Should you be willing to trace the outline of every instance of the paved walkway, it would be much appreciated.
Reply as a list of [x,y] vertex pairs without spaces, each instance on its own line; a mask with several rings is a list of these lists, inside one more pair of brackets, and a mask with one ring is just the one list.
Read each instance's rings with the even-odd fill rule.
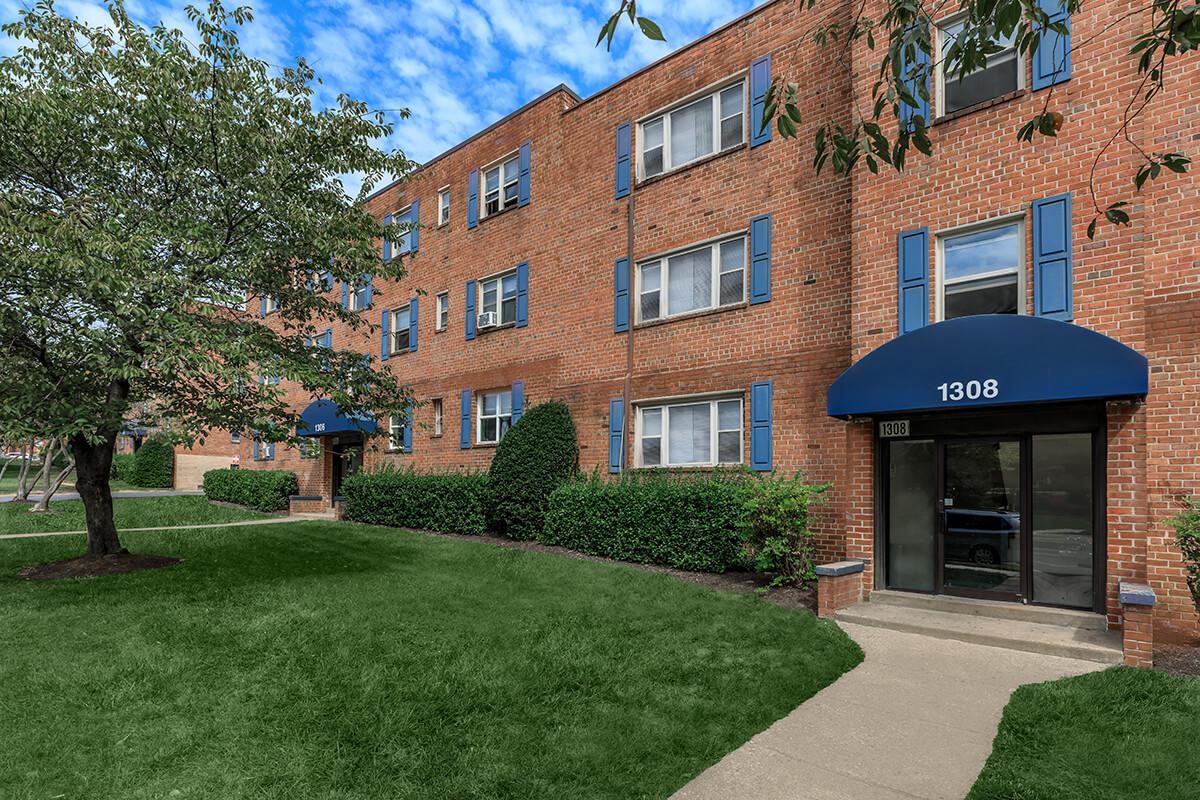
[[[169,531],[174,530],[190,530],[276,524],[298,521],[297,515],[285,516],[217,523],[151,527],[127,528],[120,528],[117,533],[124,534],[134,532]],[[0,534],[0,540],[87,534],[85,529],[72,531],[52,531],[9,534]]]
[[764,800],[962,800],[972,786],[989,753],[1003,709],[1012,691],[1021,684],[1050,680],[1104,668],[1098,663],[1010,650],[844,623],[843,628],[864,648],[865,662],[697,777],[674,796],[680,800],[726,800],[743,797]]
[[[145,498],[179,496],[202,496],[204,492],[197,490],[151,489],[145,490],[122,490],[112,491],[113,499],[128,498]],[[76,492],[63,492],[54,494],[51,498],[50,503],[68,500],[77,500],[81,497]],[[29,501],[35,503],[40,499],[41,493],[35,492],[29,496]],[[14,498],[14,494],[0,495],[0,502],[8,502]]]

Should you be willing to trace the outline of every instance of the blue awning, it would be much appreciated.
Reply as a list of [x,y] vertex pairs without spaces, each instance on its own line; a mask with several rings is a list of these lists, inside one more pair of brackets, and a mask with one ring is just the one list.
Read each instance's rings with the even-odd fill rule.
[[882,344],[844,372],[827,390],[827,414],[836,417],[867,416],[901,412],[1144,396],[1148,389],[1148,363],[1144,356],[1118,341],[1075,324],[1024,315],[980,315],[955,319],[921,328]]
[[356,433],[371,434],[377,430],[377,422],[369,417],[354,417],[343,415],[336,403],[327,399],[313,401],[301,414],[301,423],[297,428],[297,436],[319,436],[344,433]]

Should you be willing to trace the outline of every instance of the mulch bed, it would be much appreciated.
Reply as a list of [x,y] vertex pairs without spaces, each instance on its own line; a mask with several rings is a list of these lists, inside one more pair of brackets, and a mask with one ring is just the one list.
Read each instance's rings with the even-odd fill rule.
[[429,535],[449,537],[486,543],[496,546],[550,554],[598,563],[616,564],[646,571],[669,575],[678,579],[718,590],[746,594],[757,594],[767,601],[784,608],[816,610],[816,595],[815,586],[789,586],[760,591],[770,583],[772,576],[764,573],[741,571],[718,573],[694,572],[656,565],[641,564],[589,555],[558,546],[546,545],[531,541],[519,541],[493,535],[467,535],[420,531]]
[[1156,645],[1154,653],[1154,669],[1176,675],[1185,676],[1200,677],[1200,647],[1176,644]]
[[95,577],[168,567],[180,563],[182,559],[173,557],[124,553],[91,557],[81,557],[27,567],[21,570],[19,576],[31,580],[44,580],[70,578]]

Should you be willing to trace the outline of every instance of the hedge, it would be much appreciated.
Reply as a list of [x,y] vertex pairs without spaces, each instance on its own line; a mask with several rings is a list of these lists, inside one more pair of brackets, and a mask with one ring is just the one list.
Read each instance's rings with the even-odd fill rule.
[[345,519],[372,524],[451,533],[482,534],[487,531],[487,518],[484,508],[488,493],[488,476],[482,473],[417,473],[411,468],[399,470],[389,467],[381,471],[360,472],[346,479],[342,485]]
[[133,465],[126,479],[133,486],[148,488],[169,488],[173,485],[174,445],[168,437],[155,435],[146,439],[134,454]]
[[1187,582],[1195,607],[1200,611],[1200,499],[1192,498],[1187,500],[1183,511],[1171,521],[1176,533],[1175,542],[1181,552],[1187,576]]
[[626,561],[664,565],[693,571],[720,572],[747,565],[743,544],[751,532],[746,502],[750,486],[745,478],[722,475],[681,477],[632,474],[607,482],[595,476],[562,484],[551,494],[545,524],[538,541],[592,554]]
[[229,502],[266,512],[285,510],[289,507],[289,496],[298,493],[298,483],[296,474],[290,471],[217,469],[205,472],[203,478],[203,492],[209,500]]
[[575,426],[568,407],[561,402],[551,401],[530,408],[501,440],[489,468],[490,501],[488,505],[491,526],[498,532],[516,539],[531,539],[537,537],[542,528],[550,494],[560,485],[577,475],[579,451]]
[[132,472],[134,464],[135,454],[123,453],[114,455],[110,476],[112,480],[128,482]]

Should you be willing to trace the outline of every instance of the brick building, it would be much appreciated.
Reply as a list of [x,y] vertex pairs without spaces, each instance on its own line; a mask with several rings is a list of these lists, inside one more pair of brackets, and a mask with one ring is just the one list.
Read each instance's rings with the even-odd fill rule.
[[[420,403],[411,422],[388,420],[390,445],[363,448],[356,427],[326,401],[297,395],[307,433],[324,446],[299,451],[242,440],[242,467],[288,469],[301,477],[297,510],[330,506],[345,471],[389,463],[422,469],[485,468],[502,433],[531,405],[554,397],[570,405],[578,428],[583,469],[607,471],[740,463],[756,469],[799,470],[834,487],[820,521],[820,556],[864,560],[863,588],[955,594],[1087,609],[1121,625],[1120,580],[1150,584],[1158,598],[1154,621],[1164,634],[1195,635],[1196,619],[1164,521],[1197,486],[1200,408],[1200,191],[1191,175],[1160,182],[1139,195],[1132,225],[1086,237],[1094,185],[1103,203],[1131,194],[1137,151],[1122,141],[1090,174],[1095,151],[1115,129],[1139,77],[1126,53],[1141,15],[1111,24],[1125,6],[1111,1],[1088,7],[1070,20],[1072,38],[1088,47],[1065,60],[1066,43],[1048,35],[1032,59],[1001,53],[981,72],[959,81],[931,75],[933,158],[913,154],[904,173],[813,174],[809,145],[756,129],[762,94],[774,75],[802,86],[802,118],[853,124],[854,109],[868,104],[878,53],[815,48],[804,34],[811,24],[788,3],[769,3],[586,99],[560,85],[426,164],[414,177],[377,192],[367,204],[375,215],[420,223],[405,241],[382,249],[409,252],[407,278],[360,287],[326,286],[385,328],[372,339],[333,325],[316,344],[368,353],[413,388]],[[1148,151],[1186,151],[1200,133],[1195,59],[1130,133]],[[1014,135],[1050,94],[1068,123],[1058,138],[1020,145]],[[942,42],[955,28],[951,17],[935,21]]]

